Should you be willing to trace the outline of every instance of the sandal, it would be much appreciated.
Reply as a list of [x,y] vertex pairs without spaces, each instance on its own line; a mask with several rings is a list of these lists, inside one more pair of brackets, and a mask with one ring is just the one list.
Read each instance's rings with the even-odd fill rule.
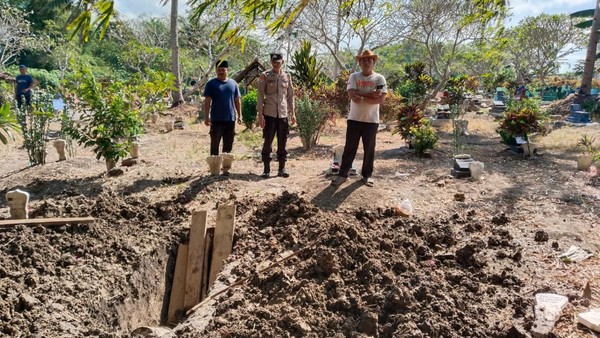
[[369,187],[373,187],[374,186],[374,182],[372,178],[368,177],[363,177],[362,180],[365,185]]
[[342,184],[348,180],[348,177],[338,176],[336,178],[331,181],[331,185],[338,186]]

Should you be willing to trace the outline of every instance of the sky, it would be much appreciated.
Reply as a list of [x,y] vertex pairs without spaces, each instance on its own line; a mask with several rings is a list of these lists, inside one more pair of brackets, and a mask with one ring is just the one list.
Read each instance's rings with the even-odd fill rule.
[[[506,25],[511,26],[516,24],[525,17],[537,15],[541,13],[556,14],[566,13],[569,14],[577,11],[594,8],[595,4],[595,0],[510,0],[511,12],[511,17],[507,20]],[[121,13],[129,17],[135,17],[143,14],[153,16],[169,15],[170,9],[170,3],[164,6],[160,5],[161,0],[115,0],[115,8]],[[569,56],[564,60],[565,62],[561,67],[560,71],[563,72],[570,70],[577,62],[585,57],[585,51],[583,50]],[[179,14],[184,16],[188,8],[186,0],[179,0]]]

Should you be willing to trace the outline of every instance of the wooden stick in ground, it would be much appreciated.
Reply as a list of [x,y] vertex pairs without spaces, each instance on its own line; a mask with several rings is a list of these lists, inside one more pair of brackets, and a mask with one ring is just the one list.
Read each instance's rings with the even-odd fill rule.
[[192,214],[192,220],[190,228],[190,239],[188,251],[188,256],[186,270],[186,280],[185,289],[184,308],[189,309],[200,302],[200,281],[202,270],[202,264],[204,260],[204,250],[206,227],[207,211],[203,210],[201,211],[194,211]]

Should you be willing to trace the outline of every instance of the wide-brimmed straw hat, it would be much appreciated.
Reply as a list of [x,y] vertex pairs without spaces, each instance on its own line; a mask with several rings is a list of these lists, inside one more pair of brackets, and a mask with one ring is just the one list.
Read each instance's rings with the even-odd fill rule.
[[369,58],[371,58],[375,60],[376,62],[378,59],[378,55],[374,53],[370,50],[369,49],[365,49],[359,55],[355,56],[356,61],[360,61],[360,59]]

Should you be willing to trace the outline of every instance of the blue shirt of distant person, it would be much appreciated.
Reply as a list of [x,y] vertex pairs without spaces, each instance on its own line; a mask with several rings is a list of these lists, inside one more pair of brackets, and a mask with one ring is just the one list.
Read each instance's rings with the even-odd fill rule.
[[221,139],[223,140],[222,153],[230,153],[232,149],[235,132],[235,122],[241,123],[241,97],[237,82],[235,80],[228,78],[228,61],[224,60],[219,60],[215,65],[217,77],[212,79],[206,84],[203,96],[205,97],[204,106],[204,122],[206,126],[210,126],[210,136],[211,140],[210,151],[210,155],[219,155],[219,146]]
[[20,74],[16,78],[16,83],[15,95],[17,103],[19,110],[22,106],[22,97],[25,96],[25,101],[28,106],[31,104],[31,91],[34,86],[34,80],[32,76],[27,73],[27,67],[24,65],[20,65],[19,68]]

